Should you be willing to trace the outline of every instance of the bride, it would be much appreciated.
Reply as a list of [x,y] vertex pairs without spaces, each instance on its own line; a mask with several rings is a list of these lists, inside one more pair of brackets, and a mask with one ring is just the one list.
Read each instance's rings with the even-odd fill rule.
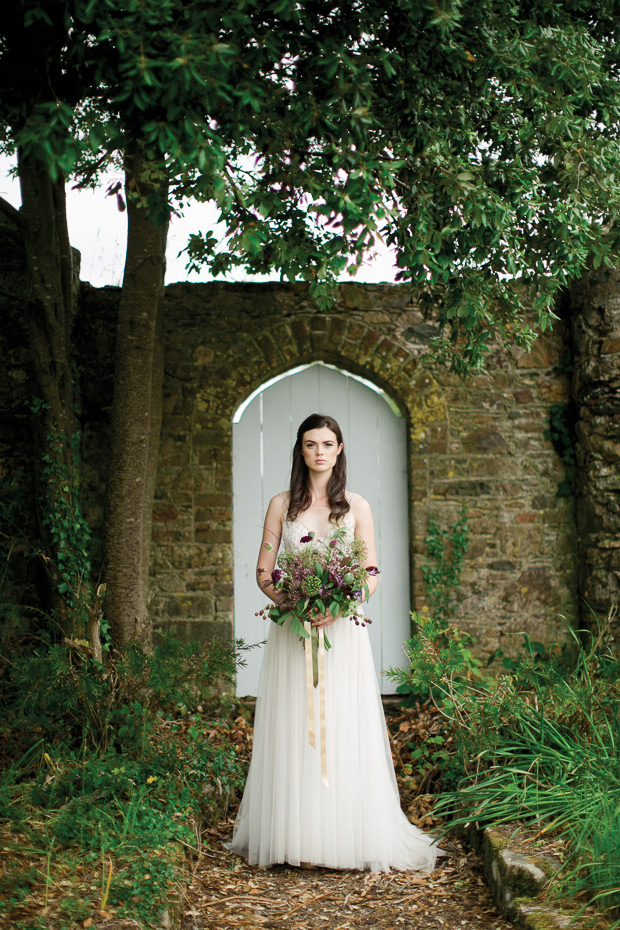
[[[268,866],[277,863],[345,869],[432,871],[438,855],[443,855],[430,837],[411,824],[402,812],[367,628],[344,616],[314,615],[311,623],[320,629],[329,627],[330,648],[325,655],[325,718],[313,748],[309,741],[305,658],[300,639],[290,631],[288,622],[270,627],[259,681],[252,760],[230,847],[253,864]],[[301,423],[294,448],[289,492],[280,492],[269,503],[257,567],[257,580],[262,590],[277,604],[283,597],[270,581],[280,543],[286,550],[299,550],[313,533],[313,545],[327,547],[335,532],[351,545],[354,536],[364,541],[367,554],[365,566],[376,565],[373,519],[369,505],[360,495],[346,491],[346,459],[340,427],[332,417],[314,413]],[[368,594],[375,592],[377,577],[368,577]],[[317,720],[320,712],[317,687],[314,697]]]

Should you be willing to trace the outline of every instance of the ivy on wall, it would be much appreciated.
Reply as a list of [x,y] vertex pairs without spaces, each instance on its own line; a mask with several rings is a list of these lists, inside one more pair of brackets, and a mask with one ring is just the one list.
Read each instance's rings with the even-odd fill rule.
[[549,426],[544,435],[546,439],[550,440],[555,450],[565,464],[565,477],[558,483],[557,496],[562,497],[569,497],[575,493],[576,470],[576,430],[577,412],[575,406],[572,402],[552,404],[549,409]]
[[427,559],[421,568],[431,615],[435,620],[446,621],[453,616],[456,603],[456,595],[459,589],[463,562],[469,543],[469,528],[465,504],[462,504],[457,520],[449,528],[442,528],[434,517],[429,518],[426,540],[426,549]]

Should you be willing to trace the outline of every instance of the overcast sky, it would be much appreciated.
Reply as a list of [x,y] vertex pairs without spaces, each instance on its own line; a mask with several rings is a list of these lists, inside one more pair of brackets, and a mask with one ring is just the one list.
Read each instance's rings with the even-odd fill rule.
[[[118,210],[115,196],[106,196],[106,188],[110,182],[123,180],[120,174],[108,176],[107,182],[97,190],[74,191],[68,188],[68,219],[71,244],[81,252],[81,279],[95,286],[119,285],[122,280],[126,235],[126,214]],[[179,281],[209,281],[214,279],[207,271],[189,274],[185,269],[186,258],[178,255],[187,243],[190,233],[214,228],[217,212],[212,204],[191,204],[180,218],[173,215],[168,238],[166,282],[171,283]],[[361,269],[353,280],[347,274],[341,279],[365,282],[392,282],[394,278],[393,260],[387,250],[382,249],[376,260]],[[15,161],[0,155],[0,195],[18,209],[21,202],[18,180],[9,175]],[[225,280],[278,280],[278,276],[251,276],[238,269]]]

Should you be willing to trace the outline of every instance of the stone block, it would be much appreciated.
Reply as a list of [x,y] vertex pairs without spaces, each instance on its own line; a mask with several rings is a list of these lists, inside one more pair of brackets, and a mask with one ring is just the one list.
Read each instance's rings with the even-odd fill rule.
[[178,592],[174,597],[160,597],[161,609],[161,616],[170,619],[184,618],[189,619],[202,619],[212,617],[214,612],[214,600],[211,595],[203,592]]
[[310,327],[307,319],[297,318],[292,321],[291,326],[292,334],[297,346],[298,352],[302,355],[307,353],[311,344]]
[[339,291],[339,301],[345,308],[359,310],[373,309],[376,305],[377,297],[377,293],[373,288],[359,284],[350,284],[348,283],[340,286]]
[[534,396],[532,390],[529,388],[522,388],[513,391],[513,396],[515,401],[519,404],[532,404],[534,401]]
[[461,441],[462,448],[466,451],[485,453],[491,452],[496,453],[503,452],[507,452],[509,447],[504,437],[498,429],[490,427],[486,429],[480,429],[468,434],[463,435]]
[[517,909],[517,923],[521,930],[565,930],[570,927],[574,930],[580,930],[585,924],[580,920],[575,921],[574,914],[558,910],[547,905],[535,905],[519,902]]
[[469,497],[479,498],[497,493],[493,483],[489,481],[473,480],[462,480],[458,481],[446,482],[442,481],[430,482],[430,486],[431,494],[437,495],[440,494],[447,498],[451,499]]
[[167,523],[176,520],[179,516],[179,510],[172,505],[161,502],[154,504],[152,518],[154,522],[161,523]]
[[153,541],[159,544],[176,544],[191,541],[192,535],[191,527],[177,527],[169,525],[154,523],[152,529],[152,537]]
[[558,364],[563,347],[558,340],[553,338],[553,334],[546,336],[539,336],[528,353],[516,351],[517,357],[517,368],[525,370],[528,369],[546,369]]
[[[198,620],[180,620],[160,621],[157,625],[160,635],[171,630],[183,642],[195,641],[202,644],[218,640],[229,642],[233,639],[231,623],[205,619]],[[153,634],[156,642],[158,634],[157,629]]]
[[518,569],[515,563],[509,560],[503,560],[499,559],[493,561],[488,564],[488,568],[494,572],[511,573],[515,572]]

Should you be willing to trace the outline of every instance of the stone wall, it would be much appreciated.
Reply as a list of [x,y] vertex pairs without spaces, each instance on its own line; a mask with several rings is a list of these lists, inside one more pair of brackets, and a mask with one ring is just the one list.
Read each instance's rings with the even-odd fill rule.
[[[322,360],[371,380],[393,397],[408,420],[412,602],[418,610],[427,604],[421,573],[429,516],[448,526],[465,503],[471,530],[455,621],[474,633],[484,654],[501,645],[509,650],[525,631],[539,640],[561,637],[560,614],[573,624],[578,616],[578,556],[573,497],[558,497],[556,491],[565,474],[564,464],[546,437],[550,405],[570,401],[570,385],[557,366],[566,352],[567,326],[541,337],[529,355],[515,349],[493,352],[488,374],[464,382],[423,362],[433,330],[423,320],[406,285],[343,285],[336,305],[327,316],[316,312],[303,286],[210,284],[168,286],[164,416],[153,528],[151,609],[155,620],[191,637],[231,636],[233,609],[232,470],[232,416],[239,404],[265,381],[303,363]],[[87,510],[95,531],[101,528],[118,288],[83,288],[76,336],[82,391],[82,422],[85,458],[83,474]],[[0,328],[4,365],[0,380],[3,408],[10,413],[0,437],[0,479],[11,475],[17,451],[22,462],[30,454],[25,403],[29,389],[25,371],[27,354],[10,325]],[[610,560],[600,575],[612,570],[619,551],[608,534]],[[613,487],[595,467],[591,475],[614,495]]]
[[432,331],[415,307],[409,287],[386,285],[345,285],[330,315],[316,313],[302,286],[263,285],[179,284],[167,288],[167,341],[163,431],[154,516],[152,572],[152,608],[155,619],[200,636],[230,635],[233,605],[232,474],[232,416],[240,403],[265,381],[297,365],[320,359],[372,380],[395,399],[408,418],[413,601],[418,610],[426,605],[421,570],[429,515],[448,526],[465,502],[471,530],[456,621],[473,632],[485,654],[500,645],[510,648],[524,631],[538,639],[562,637],[559,614],[574,623],[577,611],[577,574],[573,500],[556,494],[565,466],[546,437],[550,404],[569,400],[569,384],[555,369],[566,350],[563,327],[542,337],[528,356],[517,350],[493,353],[488,374],[466,382],[422,364]]

